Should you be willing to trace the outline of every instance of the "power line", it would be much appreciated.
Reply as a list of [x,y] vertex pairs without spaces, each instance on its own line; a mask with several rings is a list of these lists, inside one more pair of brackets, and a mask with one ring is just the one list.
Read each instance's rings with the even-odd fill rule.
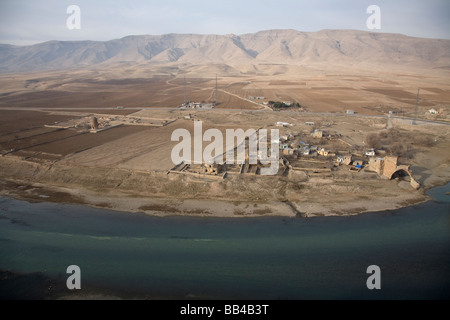
[[414,116],[413,125],[414,125],[418,124],[416,123],[418,111],[418,104],[419,100],[420,88],[418,90],[416,99],[415,112]]
[[216,73],[216,98],[215,105],[217,105],[218,101],[218,78]]
[[186,89],[186,78],[184,75],[184,103],[187,104],[187,100]]

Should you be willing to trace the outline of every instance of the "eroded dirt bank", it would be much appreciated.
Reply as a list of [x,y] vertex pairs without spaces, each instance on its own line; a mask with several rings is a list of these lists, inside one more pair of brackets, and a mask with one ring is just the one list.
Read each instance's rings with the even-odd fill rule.
[[[424,187],[417,191],[411,188],[407,181],[383,180],[373,173],[336,172],[331,175],[309,177],[301,172],[291,172],[287,177],[230,176],[222,180],[218,179],[213,180],[174,175],[168,175],[164,172],[143,172],[112,168],[93,167],[38,163],[26,161],[13,157],[0,157],[0,194],[30,201],[46,201],[66,203],[76,203],[129,212],[144,212],[148,214],[163,216],[176,215],[230,217],[267,216],[272,215],[293,217],[298,216],[310,217],[315,216],[350,215],[371,211],[391,210],[428,200]],[[445,177],[435,177],[432,181],[436,184],[445,183]]]

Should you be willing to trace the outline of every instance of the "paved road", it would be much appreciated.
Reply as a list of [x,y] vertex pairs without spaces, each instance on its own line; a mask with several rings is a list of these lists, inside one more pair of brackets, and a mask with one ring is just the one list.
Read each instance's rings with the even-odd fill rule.
[[[252,113],[267,112],[285,114],[297,114],[314,116],[349,117],[360,117],[371,118],[388,119],[390,118],[400,120],[413,122],[415,118],[386,115],[376,115],[358,114],[350,115],[343,113],[331,113],[323,112],[319,113],[294,111],[287,110],[281,111],[276,111],[264,109],[258,110],[235,109],[218,108],[214,109],[207,109],[207,111],[213,110],[216,112],[243,112]],[[40,108],[25,107],[21,108],[5,107],[0,107],[0,110],[13,110],[36,111],[66,111],[93,110],[118,110],[114,107],[108,108]],[[423,119],[417,119],[417,124],[430,124],[450,126],[450,122],[439,121]],[[139,108],[127,107],[122,110],[134,110],[138,111],[143,110],[181,110],[178,108],[158,107],[144,108]],[[200,109],[195,109],[195,111],[204,111]]]

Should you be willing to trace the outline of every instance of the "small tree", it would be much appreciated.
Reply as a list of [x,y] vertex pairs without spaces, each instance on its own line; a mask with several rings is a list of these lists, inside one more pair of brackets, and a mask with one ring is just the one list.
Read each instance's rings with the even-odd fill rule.
[[395,143],[389,148],[391,153],[394,154],[398,155],[398,156],[402,155],[405,149],[403,145],[404,144],[399,143]]
[[382,146],[381,145],[380,139],[378,135],[374,133],[369,133],[366,137],[365,142],[367,146],[374,149],[378,149]]

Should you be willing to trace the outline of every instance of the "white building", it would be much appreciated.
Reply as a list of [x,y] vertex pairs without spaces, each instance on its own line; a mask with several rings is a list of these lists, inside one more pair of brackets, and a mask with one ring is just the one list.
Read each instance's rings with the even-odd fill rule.
[[366,156],[373,157],[375,156],[375,151],[374,149],[370,149],[366,151],[365,154]]
[[434,115],[438,114],[439,112],[433,108],[433,109],[428,110],[428,113]]
[[276,126],[281,127],[287,127],[291,124],[284,122],[278,122],[277,121]]

